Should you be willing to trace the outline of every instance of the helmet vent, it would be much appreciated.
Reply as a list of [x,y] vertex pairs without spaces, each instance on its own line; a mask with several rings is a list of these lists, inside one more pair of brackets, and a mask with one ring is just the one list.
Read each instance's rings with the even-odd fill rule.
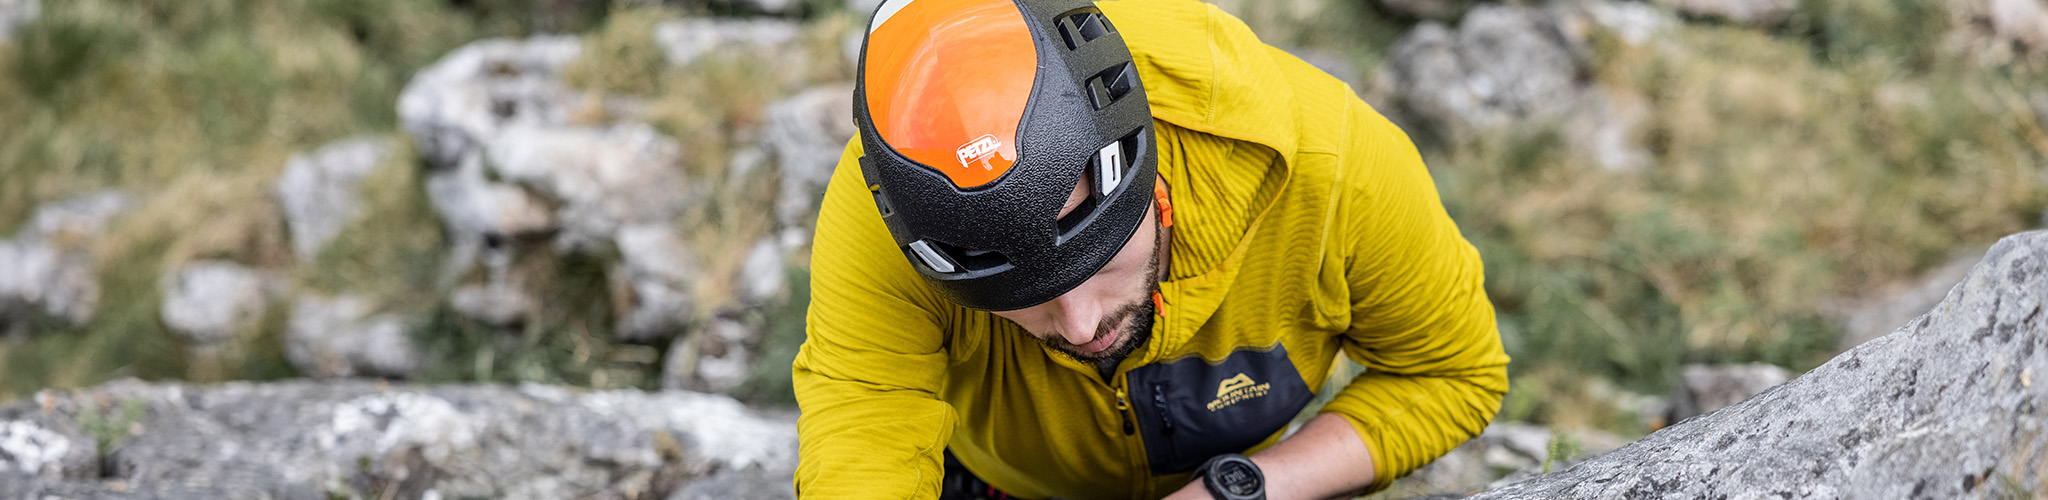
[[1115,32],[1113,25],[1100,12],[1093,8],[1084,8],[1060,16],[1057,24],[1068,49],[1075,50],[1086,43]]
[[1006,267],[1010,266],[1010,260],[997,251],[963,248],[932,239],[924,239],[909,244],[909,251],[915,259],[923,263],[932,270],[942,274],[948,274],[964,272],[974,272]]
[[956,267],[952,264],[951,260],[946,258],[931,246],[928,240],[919,240],[908,245],[912,254],[929,268],[940,273],[952,273],[956,271]]
[[1100,110],[1129,94],[1138,85],[1136,72],[1133,64],[1126,62],[1100,71],[1088,80],[1089,95],[1096,109]]

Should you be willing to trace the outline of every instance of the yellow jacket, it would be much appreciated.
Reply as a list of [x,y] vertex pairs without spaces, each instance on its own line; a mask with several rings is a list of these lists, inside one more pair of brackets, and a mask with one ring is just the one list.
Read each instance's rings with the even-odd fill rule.
[[883,226],[858,169],[859,142],[850,143],[830,183],[817,224],[807,339],[791,370],[802,415],[797,492],[804,498],[936,498],[945,448],[997,489],[1028,498],[1150,499],[1183,487],[1192,468],[1214,453],[1252,453],[1276,442],[1284,426],[1322,387],[1339,352],[1368,367],[1320,411],[1346,416],[1376,458],[1377,489],[1477,434],[1497,411],[1507,386],[1504,355],[1484,291],[1481,260],[1442,208],[1427,171],[1407,136],[1330,76],[1258,40],[1239,20],[1192,0],[1099,1],[1133,52],[1155,118],[1160,174],[1170,188],[1174,220],[1169,281],[1161,284],[1162,305],[1151,339],[1104,381],[1094,368],[1055,353],[1005,319],[945,302],[922,282]]

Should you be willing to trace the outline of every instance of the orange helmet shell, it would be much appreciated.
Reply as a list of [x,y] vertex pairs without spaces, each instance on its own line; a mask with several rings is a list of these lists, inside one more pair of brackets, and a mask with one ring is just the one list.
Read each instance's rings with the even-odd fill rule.
[[876,132],[902,156],[943,173],[958,188],[969,189],[987,185],[1007,172],[1017,161],[1018,130],[1031,95],[1038,62],[1030,31],[1020,10],[1012,0],[915,0],[887,4],[872,23],[867,43],[865,86],[868,110]]

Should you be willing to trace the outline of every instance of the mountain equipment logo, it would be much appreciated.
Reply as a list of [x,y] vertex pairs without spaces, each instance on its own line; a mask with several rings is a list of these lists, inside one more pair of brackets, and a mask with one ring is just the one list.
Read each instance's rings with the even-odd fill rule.
[[1206,406],[1209,411],[1214,412],[1243,401],[1265,396],[1269,391],[1271,383],[1257,383],[1244,373],[1241,372],[1220,382],[1218,387],[1216,399],[1209,402]]
[[956,151],[956,155],[964,168],[971,168],[976,161],[986,170],[994,170],[989,161],[996,153],[1001,146],[1001,141],[991,134],[985,134],[959,147]]

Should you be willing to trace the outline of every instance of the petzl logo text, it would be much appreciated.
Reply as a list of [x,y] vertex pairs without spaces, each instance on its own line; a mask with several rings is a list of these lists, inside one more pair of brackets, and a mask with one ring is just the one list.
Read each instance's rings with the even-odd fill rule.
[[977,163],[986,170],[994,170],[989,161],[996,153],[1002,144],[993,134],[985,134],[960,146],[956,151],[956,155],[964,168],[972,168]]

